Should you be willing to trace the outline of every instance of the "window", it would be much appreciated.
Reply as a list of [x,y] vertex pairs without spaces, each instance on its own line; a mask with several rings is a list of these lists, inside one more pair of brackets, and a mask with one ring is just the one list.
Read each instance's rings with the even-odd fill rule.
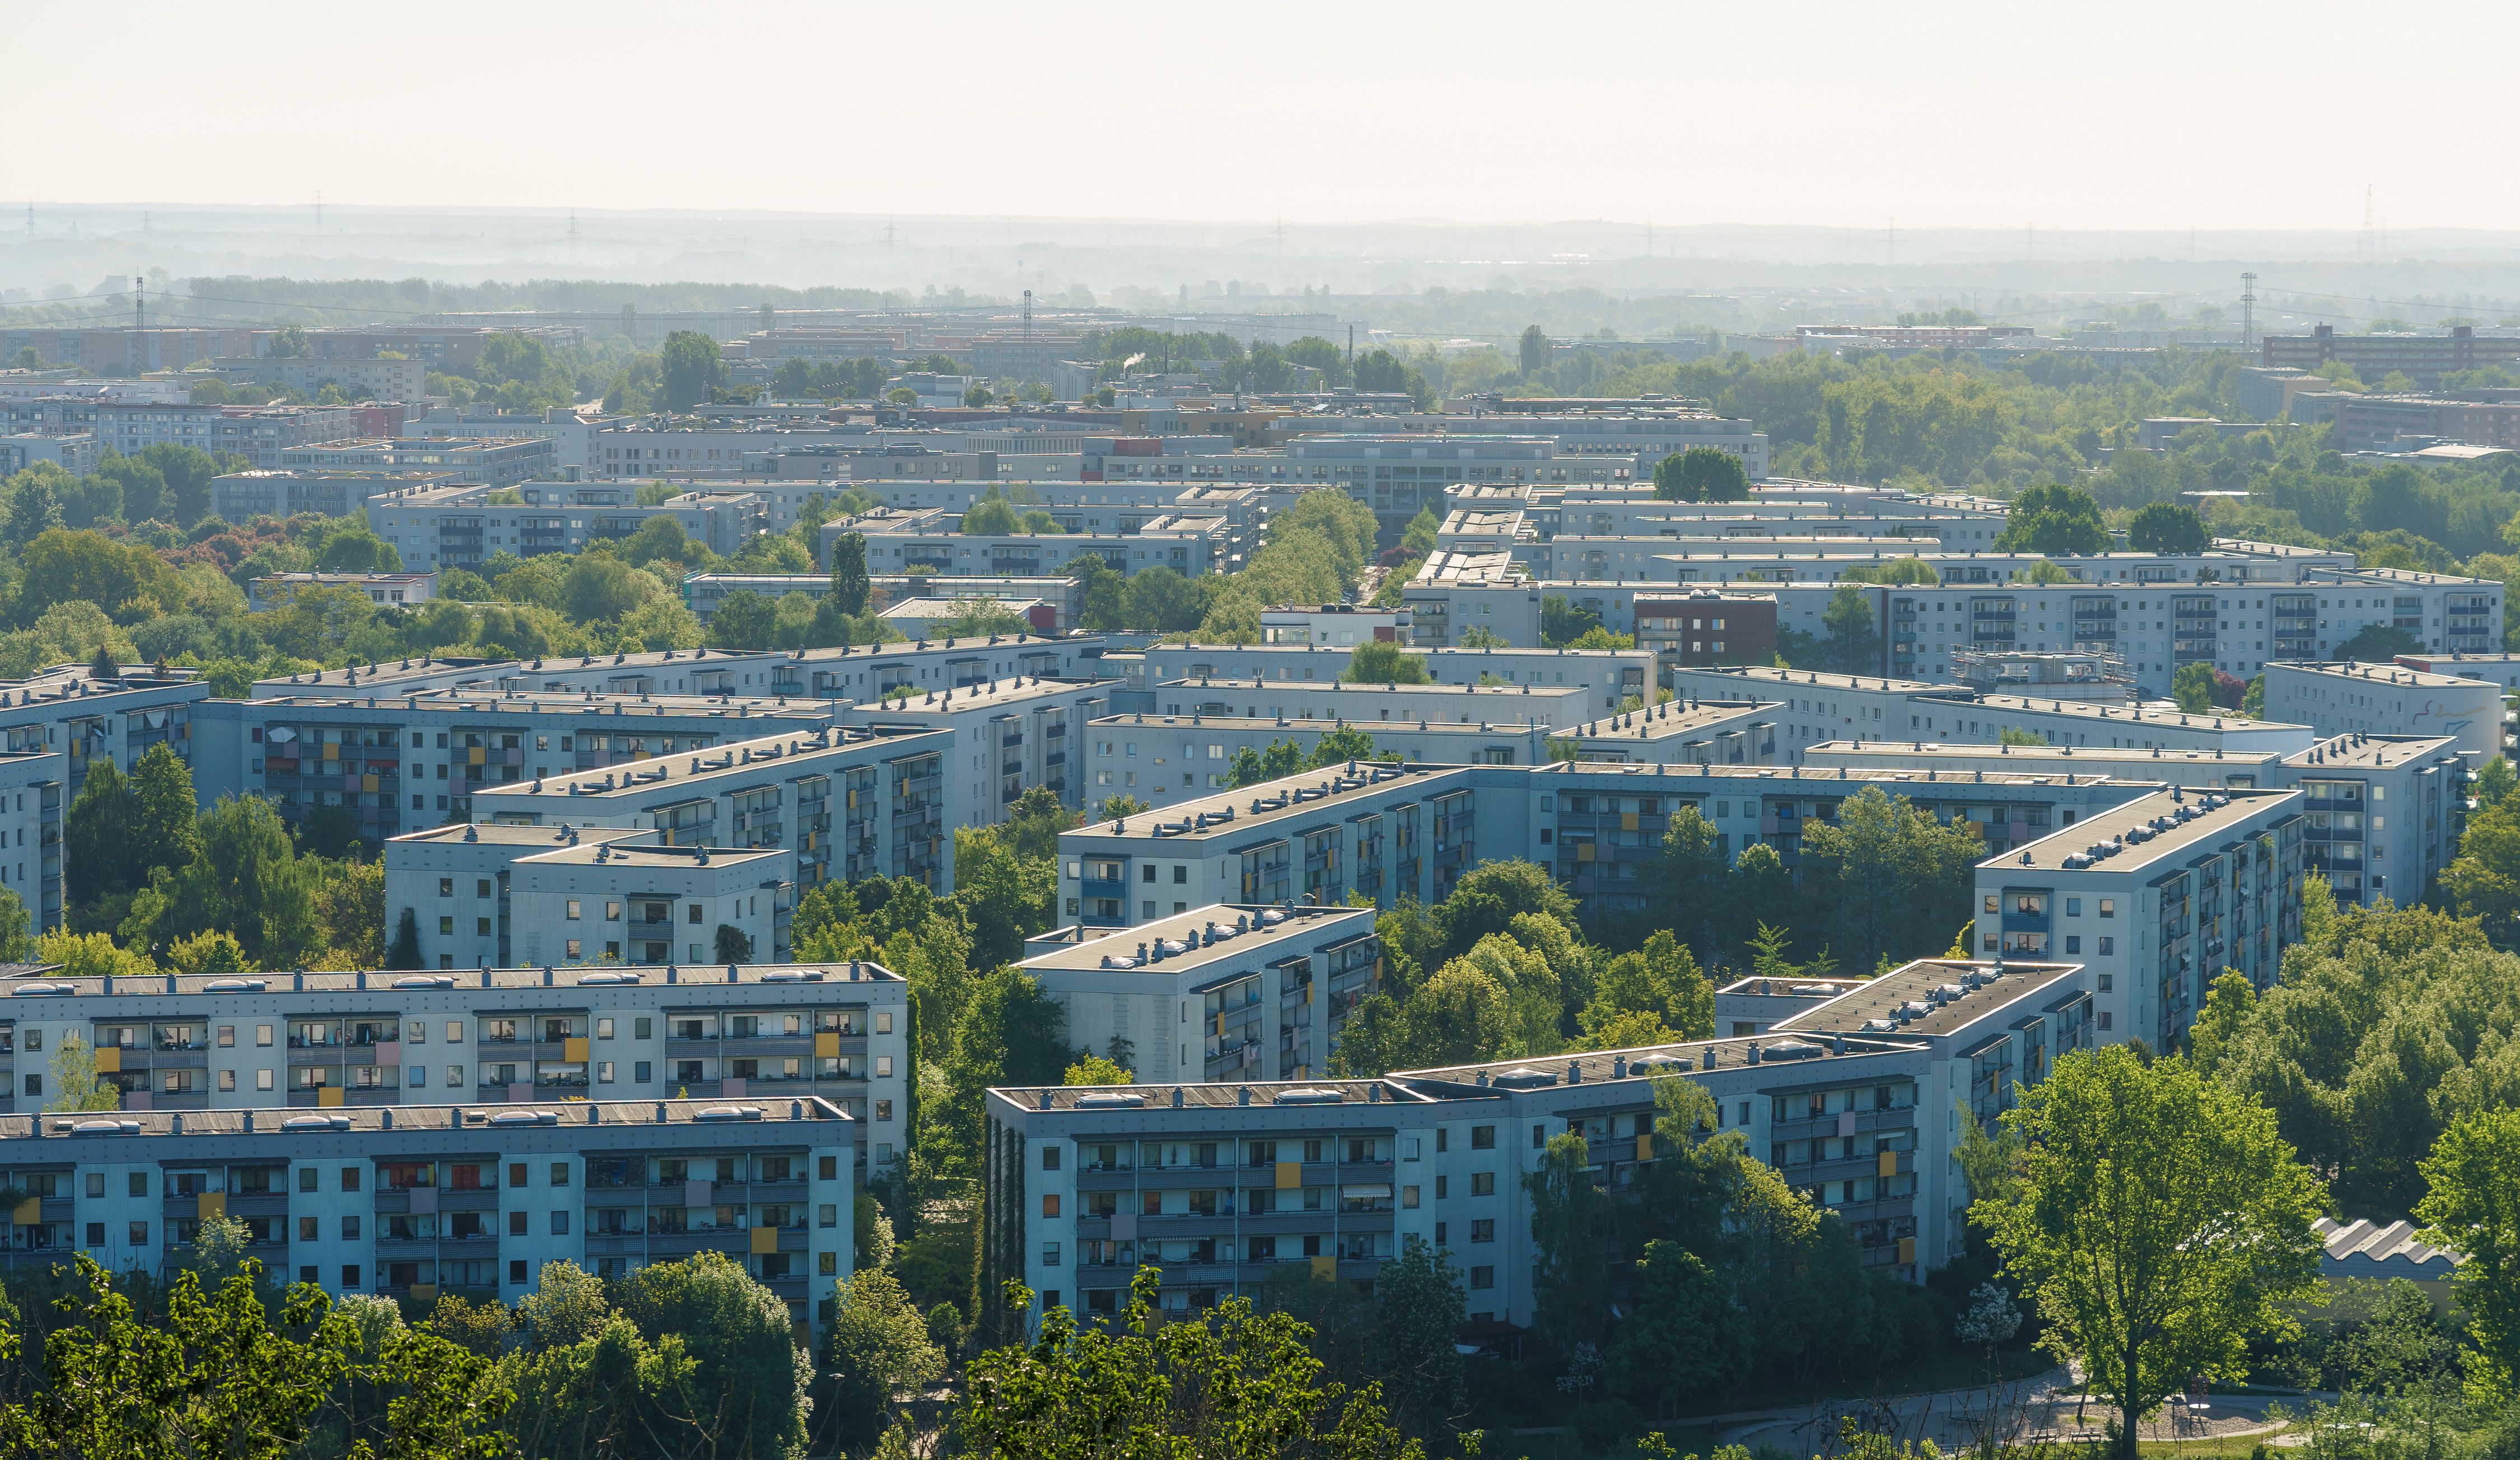
[[875,1075],[878,1078],[890,1078],[893,1073],[893,1056],[881,1055],[875,1058]]
[[566,920],[575,921],[581,918],[581,903],[579,899],[566,899],[564,916]]
[[299,1216],[297,1224],[297,1241],[304,1243],[311,1243],[319,1240],[318,1234],[320,1223],[316,1216]]
[[301,1192],[314,1192],[318,1190],[319,1173],[316,1167],[310,1165],[297,1167],[298,1184],[297,1189]]
[[1474,1290],[1486,1290],[1493,1289],[1495,1285],[1495,1269],[1492,1265],[1473,1266],[1470,1270],[1469,1287]]
[[615,1021],[610,1018],[601,1018],[596,1021],[596,1038],[604,1040],[609,1040],[615,1037]]
[[1494,1242],[1496,1222],[1493,1218],[1472,1219],[1470,1240],[1473,1244]]
[[570,1214],[565,1209],[550,1212],[549,1230],[552,1235],[567,1235],[570,1229],[569,1222]]
[[893,1015],[889,1012],[878,1012],[875,1018],[875,1032],[880,1034],[890,1034],[893,1029]]
[[1495,1192],[1495,1174],[1491,1172],[1476,1172],[1471,1175],[1471,1195],[1475,1197],[1493,1196]]
[[446,1027],[446,1042],[453,1044],[462,1043],[465,1035],[465,1025],[461,1022],[449,1022]]
[[529,1214],[522,1210],[515,1210],[508,1213],[510,1235],[519,1237],[529,1235]]
[[1042,1265],[1046,1267],[1056,1267],[1060,1265],[1061,1257],[1061,1248],[1059,1243],[1048,1242],[1043,1245],[1042,1255]]
[[1495,1148],[1495,1138],[1496,1130],[1493,1125],[1478,1125],[1471,1129],[1471,1150],[1491,1150]]
[[2114,937],[2109,935],[2103,935],[2097,938],[2097,951],[2100,956],[2113,956]]
[[2069,897],[2065,899],[2066,905],[2065,910],[2067,917],[2082,917],[2082,899],[2078,897]]
[[1061,1156],[1061,1148],[1056,1145],[1045,1145],[1042,1152],[1042,1170],[1053,1171],[1060,1169]]
[[361,1168],[357,1166],[342,1166],[340,1170],[340,1189],[344,1192],[356,1192],[360,1190],[362,1181]]
[[1999,912],[1999,895],[1990,893],[1983,898],[1983,911],[1988,914],[1994,914]]
[[148,1173],[141,1171],[128,1172],[127,1185],[127,1195],[136,1198],[146,1198],[149,1194],[149,1182]]
[[236,1041],[234,1026],[220,1026],[217,1031],[217,1043],[219,1047],[234,1047]]
[[1419,1205],[1420,1188],[1415,1184],[1401,1188],[1402,1208],[1409,1209],[1417,1209]]
[[275,1072],[269,1069],[255,1071],[255,1088],[259,1091],[272,1091],[275,1087]]
[[2067,935],[2064,939],[2065,945],[2065,952],[2069,955],[2075,955],[2081,953],[2081,936],[2074,935]]
[[564,1162],[556,1162],[551,1164],[550,1184],[555,1187],[567,1187],[570,1183],[570,1165]]
[[269,1025],[257,1025],[255,1030],[255,1043],[257,1047],[270,1047],[273,1042],[273,1027]]
[[2105,919],[2115,917],[2115,898],[2099,898],[2098,903],[2098,916]]

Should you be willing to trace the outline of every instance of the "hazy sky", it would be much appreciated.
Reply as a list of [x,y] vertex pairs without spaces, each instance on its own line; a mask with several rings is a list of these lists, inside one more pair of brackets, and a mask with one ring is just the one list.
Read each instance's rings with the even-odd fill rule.
[[2360,227],[2367,182],[2389,226],[2520,228],[2520,195],[2494,158],[2510,99],[2489,76],[2520,40],[2520,8],[2506,4],[1941,4],[1303,3],[1161,5],[685,3],[187,4],[128,0],[111,7],[13,4],[7,29],[17,143],[0,165],[0,195],[58,203],[331,203],[1302,220],[1602,218],[1910,227]]

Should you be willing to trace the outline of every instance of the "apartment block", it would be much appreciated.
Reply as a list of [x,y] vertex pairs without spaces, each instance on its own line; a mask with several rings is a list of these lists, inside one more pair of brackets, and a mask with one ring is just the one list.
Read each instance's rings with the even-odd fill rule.
[[406,695],[438,689],[494,694],[517,692],[651,698],[660,696],[731,696],[730,703],[771,698],[863,701],[906,690],[920,693],[1014,676],[1085,677],[1075,671],[1099,658],[1106,643],[1100,637],[1013,636],[791,651],[701,649],[490,662],[429,659],[263,680],[254,686],[256,696],[313,694],[328,687],[338,694]]
[[0,1178],[26,1194],[3,1266],[42,1272],[82,1254],[110,1269],[170,1276],[189,1259],[201,1223],[216,1215],[244,1224],[253,1255],[276,1280],[313,1283],[338,1298],[363,1294],[427,1305],[447,1295],[512,1303],[534,1291],[543,1263],[564,1259],[608,1279],[709,1250],[725,1254],[778,1294],[806,1337],[831,1320],[830,1300],[810,1300],[850,1269],[856,1153],[863,1127],[829,1102],[809,1098],[736,1105],[678,1100],[323,1111],[284,1118],[254,1110],[0,1116]]
[[[1590,690],[1580,708],[1586,714],[1615,711],[1630,698],[1650,699],[1654,662],[1650,651],[1583,650],[1535,648],[1431,649],[1411,645],[1406,650],[1435,684],[1529,686],[1550,690],[1572,685]],[[1112,662],[1136,690],[1177,680],[1227,679],[1265,680],[1280,691],[1325,688],[1346,673],[1355,646],[1331,644],[1282,644],[1221,645],[1151,643],[1133,654],[1114,654]]]
[[[1045,631],[1063,634],[1076,628],[1081,608],[1081,581],[1065,575],[1012,578],[959,575],[949,580],[928,575],[916,578],[897,575],[871,575],[871,594],[878,603],[895,604],[924,595],[932,599],[1004,599],[1033,601],[1049,605],[1054,615]],[[687,575],[683,583],[684,603],[703,624],[709,622],[721,602],[731,593],[744,590],[771,601],[796,592],[818,601],[831,590],[829,573],[782,574],[716,572]]]
[[1341,906],[1352,890],[1385,908],[1408,896],[1431,906],[1483,855],[1518,856],[1529,844],[1527,818],[1508,798],[1499,798],[1493,842],[1483,842],[1472,789],[1484,775],[1517,778],[1529,773],[1511,768],[1435,769],[1374,762],[1332,768],[1259,786],[1182,799],[1163,809],[1061,833],[1058,842],[1060,915],[1089,928],[1123,928],[1168,916],[1174,901],[1191,908],[1218,903]]
[[[2308,748],[2317,735],[2309,725],[2280,717],[2258,721],[2233,714],[2187,713],[2160,702],[2130,703],[2025,695],[1984,694],[1962,685],[1743,665],[1674,670],[1671,677],[1674,692],[1692,697],[1774,704],[1780,741],[1779,759],[1800,764],[1809,749],[1833,741],[1954,742],[1995,743],[2006,729],[2038,735],[2053,746],[2289,753]],[[2271,697],[2266,709],[2272,717],[2281,714]]]
[[292,448],[361,436],[366,418],[358,407],[198,405],[116,400],[97,405],[96,430],[100,444],[128,457],[158,444],[187,445],[209,453],[241,455],[252,469],[275,470],[289,466],[283,455]]
[[1047,786],[1071,807],[1081,804],[1085,777],[1070,758],[1082,754],[1083,725],[1105,712],[1119,681],[1100,679],[1048,679],[1037,675],[929,690],[913,697],[905,687],[894,700],[852,708],[850,717],[894,731],[923,731],[944,742],[947,770],[957,789],[952,798],[952,826],[979,827],[998,824],[1027,788]]
[[852,532],[867,538],[869,572],[904,575],[1027,577],[1067,572],[1081,556],[1099,556],[1114,571],[1130,575],[1151,567],[1166,567],[1184,577],[1238,570],[1257,545],[1223,516],[1167,514],[1151,518],[1129,531],[1112,528],[1042,533],[972,534],[962,531],[962,515],[939,512],[902,513],[885,510],[827,522],[822,527],[820,561],[828,563],[833,540]]
[[2282,949],[2300,938],[2308,798],[2304,792],[2237,789],[2195,793],[2175,787],[2106,811],[1977,868],[1977,951],[1994,957],[2075,961],[2090,971],[2097,1036],[2103,1043],[2140,1037],[2158,1051],[2176,1048],[2217,977],[2235,969],[2263,990],[2276,980]]
[[2465,675],[2437,673],[2403,665],[2343,662],[2278,662],[2266,668],[2265,712],[2311,725],[2320,734],[2438,735],[2452,737],[2459,751],[2474,757],[2479,766],[2502,752],[2504,741],[2504,690],[2500,684]]
[[1148,691],[1157,709],[1166,716],[1239,713],[1250,718],[1270,713],[1297,718],[1412,719],[1470,724],[1572,725],[1596,713],[1587,686],[1350,683],[1335,681],[1203,679],[1156,682]]
[[884,876],[917,878],[940,894],[953,890],[948,761],[956,757],[952,738],[933,730],[824,728],[666,754],[596,774],[590,771],[482,786],[473,796],[474,818],[513,826],[640,827],[667,845],[737,848],[791,847],[797,856],[797,885],[806,891],[826,881]]
[[30,966],[0,1001],[9,1098],[20,1111],[41,1110],[54,1075],[50,1060],[69,1035],[89,1044],[127,1111],[358,1108],[568,1099],[737,1098],[810,1097],[831,1102],[876,1135],[858,1159],[888,1163],[907,1129],[893,1122],[907,1092],[907,983],[877,964],[686,966],[665,965],[390,973],[337,972],[101,980],[64,976],[57,967]]
[[1640,1201],[1657,1154],[1655,1087],[1668,1079],[1697,1083],[1753,1154],[1852,1227],[1866,1265],[1912,1282],[1957,1254],[1962,1229],[1951,1110],[1959,1102],[1992,1118],[2060,1057],[2092,1041],[2086,972],[2072,965],[1933,961],[1913,964],[1801,1012],[1766,1035],[1394,1073],[1372,1080],[1250,1081],[992,1090],[980,1279],[983,1327],[1011,1317],[992,1298],[1006,1279],[1020,1279],[1039,1295],[1039,1308],[1064,1305],[1089,1322],[1116,1316],[1141,1264],[1161,1267],[1160,1308],[1191,1316],[1289,1271],[1371,1286],[1411,1237],[1442,1250],[1463,1271],[1471,1341],[1488,1341],[1532,1323],[1534,1253],[1524,1182],[1559,1132],[1583,1135],[1597,1183],[1615,1201]]
[[209,686],[191,668],[123,667],[111,677],[97,677],[93,665],[61,665],[22,680],[0,682],[0,750],[12,754],[55,751],[63,756],[63,803],[76,798],[91,766],[107,759],[127,774],[151,747],[163,743],[188,762],[195,759],[194,721],[198,709],[209,700]]
[[2181,751],[1840,743],[1811,748],[1805,761],[1822,775],[1832,766],[1895,771],[1923,769],[1928,776],[1962,777],[1970,774],[2104,777],[2117,782],[2179,786],[2190,790],[2290,790],[2304,793],[2303,868],[2324,874],[2340,900],[2368,904],[2386,896],[2401,902],[2417,898],[2457,851],[2468,786],[2475,776],[2470,761],[2452,738],[2355,734],[2324,738],[2289,755]]
[[[1941,584],[1860,584],[1881,644],[1876,673],[1941,683],[1954,679],[1959,652],[2101,653],[2118,657],[2144,694],[2167,698],[2179,667],[2200,662],[2246,679],[2275,661],[2323,659],[2364,627],[2403,628],[2434,653],[2483,653],[2499,643],[2501,588],[2491,581],[2353,566],[2350,555],[2254,545],[2186,558],[2126,554],[2052,561],[2069,580],[2034,585],[2027,576],[2046,560],[2010,554],[1920,555],[1945,575]],[[1672,593],[1651,579],[1542,578],[1504,551],[1435,553],[1404,591],[1416,643],[1453,645],[1474,626],[1515,644],[1540,643],[1543,600],[1553,595],[1597,616],[1613,632],[1636,632],[1640,602],[1659,603]],[[1826,638],[1824,616],[1850,569],[1879,567],[1887,555],[1804,557],[1728,548],[1720,557],[1669,554],[1670,581],[1775,598],[1778,629]]]
[[206,805],[223,794],[263,796],[292,824],[338,808],[368,841],[474,817],[474,797],[492,788],[554,776],[572,776],[789,732],[818,734],[832,722],[828,706],[781,703],[776,696],[589,694],[448,688],[379,694],[334,670],[327,684],[281,685],[289,693],[248,700],[208,702],[199,711],[195,787]]
[[721,929],[732,929],[743,941],[739,963],[788,962],[789,926],[796,898],[795,852],[786,848],[716,848],[656,844],[653,834],[626,828],[541,828],[468,824],[404,835],[384,844],[388,936],[397,933],[402,911],[413,913],[422,968],[481,968],[555,963],[567,965],[727,961],[718,944]]
[[65,911],[64,832],[67,805],[66,757],[58,752],[28,751],[0,753],[0,888],[15,895],[31,916],[31,931],[38,934],[63,928]]
[[[1372,909],[1213,904],[1182,911],[1123,932],[1073,925],[1028,941],[1022,968],[1066,1012],[1065,1038],[1099,1054],[1110,1054],[1149,1080],[1300,1079],[1325,1072],[1339,1030],[1358,1005],[1379,990],[1380,958]],[[1158,893],[1171,890],[1157,882],[1145,885]]]
[[248,590],[248,609],[256,612],[286,606],[303,589],[315,587],[356,589],[380,607],[415,607],[433,598],[437,575],[431,572],[376,572],[372,573],[308,571],[266,574],[251,581]]
[[[589,544],[630,537],[656,517],[674,520],[688,537],[722,555],[732,555],[768,526],[761,498],[741,491],[694,490],[642,507],[628,487],[562,483],[519,478],[522,485],[402,486],[371,497],[365,506],[371,529],[398,551],[407,569],[480,568],[490,557],[503,552],[520,558],[583,551]],[[538,439],[518,447],[540,452],[543,462],[529,477],[548,477],[550,441]],[[484,450],[518,443],[467,443],[465,449]]]
[[387,474],[406,473],[444,474],[494,489],[557,476],[558,466],[552,441],[532,436],[510,438],[372,436],[305,443],[282,450],[277,466],[299,472]]

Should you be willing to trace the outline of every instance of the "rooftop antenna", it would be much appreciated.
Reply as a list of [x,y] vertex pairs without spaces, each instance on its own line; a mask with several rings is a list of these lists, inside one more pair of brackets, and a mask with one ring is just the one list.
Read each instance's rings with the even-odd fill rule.
[[2253,272],[2243,272],[2241,276],[2243,287],[2242,302],[2243,310],[2242,337],[2241,342],[2244,351],[2249,347],[2254,335],[2254,307],[2256,300],[2254,289],[2258,276]]
[[1023,333],[1028,342],[1031,335],[1033,319],[1033,291],[1028,289],[1022,292],[1021,317]]

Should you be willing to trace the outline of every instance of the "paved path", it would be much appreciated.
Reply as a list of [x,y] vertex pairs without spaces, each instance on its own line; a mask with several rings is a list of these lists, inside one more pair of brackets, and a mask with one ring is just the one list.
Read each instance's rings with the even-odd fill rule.
[[[1816,1454],[1835,1448],[1835,1438],[1845,1419],[1903,1440],[1932,1439],[1947,1452],[1966,1448],[1993,1428],[2011,1432],[2017,1438],[2098,1439],[2109,1415],[2096,1403],[2088,1403],[2062,1368],[2056,1368],[2019,1381],[1874,1399],[1839,1399],[1709,1416],[1690,1422],[1717,1424],[1719,1442],[1756,1447],[1766,1442],[1791,1455]],[[2278,1400],[2298,1409],[2306,1396],[2212,1395],[2196,1411],[2176,1400],[2143,1427],[2143,1440],[2156,1442],[2240,1437],[2272,1431],[2265,1410]]]

